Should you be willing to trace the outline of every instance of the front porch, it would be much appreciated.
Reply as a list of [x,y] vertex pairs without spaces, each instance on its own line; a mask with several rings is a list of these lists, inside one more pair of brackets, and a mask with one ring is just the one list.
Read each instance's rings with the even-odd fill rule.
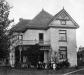
[[18,64],[23,67],[25,66],[28,67],[28,68],[32,66],[36,67],[38,63],[38,62],[47,63],[48,63],[49,56],[50,46],[48,45],[41,45],[35,44],[37,45],[18,45],[15,49],[15,66],[19,65]]

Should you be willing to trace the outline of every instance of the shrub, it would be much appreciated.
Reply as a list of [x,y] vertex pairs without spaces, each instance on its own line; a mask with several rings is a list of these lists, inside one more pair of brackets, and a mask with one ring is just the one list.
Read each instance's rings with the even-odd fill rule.
[[57,63],[57,69],[59,69],[65,67],[69,67],[70,65],[70,63],[66,60],[67,61],[63,61],[59,63]]
[[80,67],[77,65],[76,64],[75,69],[78,69]]

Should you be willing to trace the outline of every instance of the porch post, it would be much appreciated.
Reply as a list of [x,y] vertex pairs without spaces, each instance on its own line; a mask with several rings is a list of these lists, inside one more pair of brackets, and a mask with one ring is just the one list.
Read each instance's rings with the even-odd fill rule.
[[46,51],[44,51],[44,63],[47,63],[48,61],[48,52]]
[[21,57],[22,47],[20,45],[19,49],[20,53],[20,61],[19,61],[21,65]]
[[11,50],[13,51],[10,51],[10,60],[9,58],[10,62],[11,67],[14,67],[15,63],[15,50]]

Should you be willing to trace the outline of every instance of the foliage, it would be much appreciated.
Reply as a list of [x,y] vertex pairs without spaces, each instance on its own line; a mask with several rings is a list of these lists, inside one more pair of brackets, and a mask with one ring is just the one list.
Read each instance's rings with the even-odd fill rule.
[[69,67],[70,65],[70,64],[67,59],[66,61],[64,61],[57,63],[57,69],[59,69],[65,67]]
[[8,32],[7,28],[11,22],[8,18],[9,14],[9,11],[11,7],[9,6],[8,2],[7,2],[4,0],[0,0],[0,59],[5,58],[7,57],[8,53],[9,43]]
[[41,47],[37,44],[32,46],[31,46],[27,53],[27,55],[28,57],[31,62],[31,64],[36,64],[38,61],[39,60],[38,57],[41,53],[40,48]]

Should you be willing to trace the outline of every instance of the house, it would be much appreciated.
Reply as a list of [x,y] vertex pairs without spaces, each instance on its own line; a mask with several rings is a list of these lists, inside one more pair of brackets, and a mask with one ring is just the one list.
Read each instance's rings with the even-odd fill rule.
[[81,66],[83,66],[84,64],[84,47],[79,47],[79,49],[77,53],[77,64]]
[[[10,39],[12,43],[10,47],[10,62],[14,65],[16,61],[18,64],[19,60],[21,62],[25,62],[27,61],[32,64],[33,60],[32,58],[36,58],[35,59],[34,61],[38,61],[40,60],[42,62],[46,63],[51,62],[51,63],[55,61],[55,59],[57,59],[56,61],[63,61],[68,59],[68,61],[70,64],[70,66],[74,66],[77,65],[77,52],[76,35],[76,29],[79,28],[78,24],[74,21],[72,17],[68,14],[64,8],[62,10],[58,12],[55,16],[53,16],[44,10],[44,9],[31,20],[25,19],[20,18],[20,21],[11,29],[12,35]],[[35,50],[33,46],[37,45],[37,43],[40,47],[40,53],[39,55],[37,54],[34,55],[34,54],[31,55],[31,50],[33,52]],[[33,47],[33,51],[32,49]],[[31,56],[30,58],[30,54]]]

